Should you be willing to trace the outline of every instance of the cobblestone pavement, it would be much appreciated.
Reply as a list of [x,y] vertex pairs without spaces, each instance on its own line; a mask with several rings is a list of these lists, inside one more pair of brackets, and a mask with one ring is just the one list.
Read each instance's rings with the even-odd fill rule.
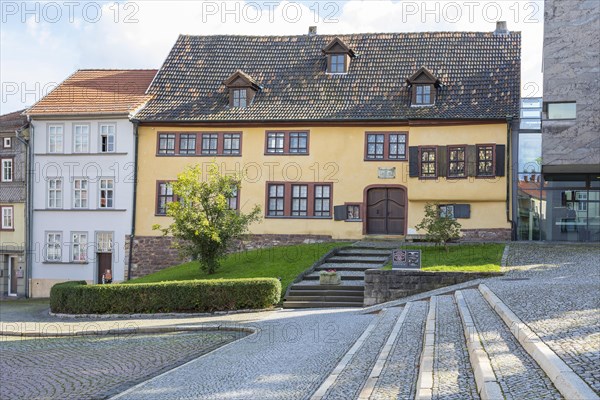
[[586,245],[532,244],[520,243],[516,245],[511,244],[508,260],[510,272],[504,279],[495,279],[485,282],[487,286],[588,384],[600,395],[600,246]]
[[436,326],[434,350],[433,381],[433,399],[446,400],[460,400],[466,398],[479,399],[463,331],[461,320],[453,296],[437,296]]
[[380,352],[391,332],[403,308],[395,307],[386,310],[384,315],[372,331],[363,345],[354,355],[349,364],[346,366],[333,385],[326,394],[324,398],[331,400],[344,399],[353,399],[357,396],[374,365]]
[[115,335],[98,337],[36,338],[27,339],[13,338],[0,342],[0,399],[102,399],[120,392],[127,388],[245,335],[238,332],[231,333],[217,332],[159,334],[157,335]]
[[388,358],[383,370],[372,394],[370,399],[377,400],[400,399],[404,400],[413,399],[415,395],[418,370],[420,359],[426,316],[428,309],[428,302],[414,302],[409,311]]
[[562,397],[542,370],[520,345],[501,319],[491,308],[477,289],[463,290],[464,297],[472,316],[484,348],[490,359],[492,367],[502,390],[507,400],[538,399],[561,399]]
[[215,352],[193,361],[172,372],[158,377],[122,394],[121,399],[152,399],[156,398],[245,400],[250,399],[304,399],[312,394],[363,332],[375,315],[362,315],[353,310],[319,310],[282,311],[253,324],[262,330],[258,335],[251,335]]

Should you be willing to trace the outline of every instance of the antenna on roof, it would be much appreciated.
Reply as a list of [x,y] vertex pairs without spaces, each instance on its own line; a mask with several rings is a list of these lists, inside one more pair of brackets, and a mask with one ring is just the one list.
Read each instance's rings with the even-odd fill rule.
[[311,36],[317,35],[317,26],[309,26],[308,35]]

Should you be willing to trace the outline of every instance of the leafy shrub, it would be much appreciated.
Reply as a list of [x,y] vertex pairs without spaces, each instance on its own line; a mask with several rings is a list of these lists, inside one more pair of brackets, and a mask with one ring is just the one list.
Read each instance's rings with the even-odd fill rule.
[[53,313],[92,314],[114,313],[119,314],[142,313],[189,312],[206,312],[243,309],[253,309],[268,308],[279,301],[281,293],[281,284],[277,279],[269,278],[254,279],[199,280],[136,284],[87,285],[85,281],[73,281],[57,284],[52,287],[50,295],[50,306]]
[[438,209],[438,205],[427,203],[425,207],[425,216],[419,224],[415,226],[417,230],[422,230],[426,231],[426,237],[428,241],[434,242],[438,245],[443,245],[447,253],[448,249],[447,243],[452,240],[459,239],[461,226],[455,219],[445,216],[441,216]]

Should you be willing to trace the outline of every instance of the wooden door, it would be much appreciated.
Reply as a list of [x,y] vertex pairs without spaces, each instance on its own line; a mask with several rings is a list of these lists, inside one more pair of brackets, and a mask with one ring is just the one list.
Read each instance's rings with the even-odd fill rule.
[[97,283],[102,283],[102,276],[106,271],[107,270],[112,269],[112,253],[97,253],[98,267],[98,272]]
[[376,234],[405,235],[406,198],[404,189],[400,188],[372,188],[367,193],[367,234]]
[[9,257],[9,262],[10,280],[9,284],[10,286],[9,295],[17,295],[17,281],[18,277],[17,268],[17,262],[15,257]]

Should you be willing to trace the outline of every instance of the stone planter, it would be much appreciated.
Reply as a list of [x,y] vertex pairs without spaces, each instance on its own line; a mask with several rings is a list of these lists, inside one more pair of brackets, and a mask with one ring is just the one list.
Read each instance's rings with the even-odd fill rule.
[[324,273],[319,275],[319,283],[322,285],[337,285],[341,284],[341,276],[336,273]]

